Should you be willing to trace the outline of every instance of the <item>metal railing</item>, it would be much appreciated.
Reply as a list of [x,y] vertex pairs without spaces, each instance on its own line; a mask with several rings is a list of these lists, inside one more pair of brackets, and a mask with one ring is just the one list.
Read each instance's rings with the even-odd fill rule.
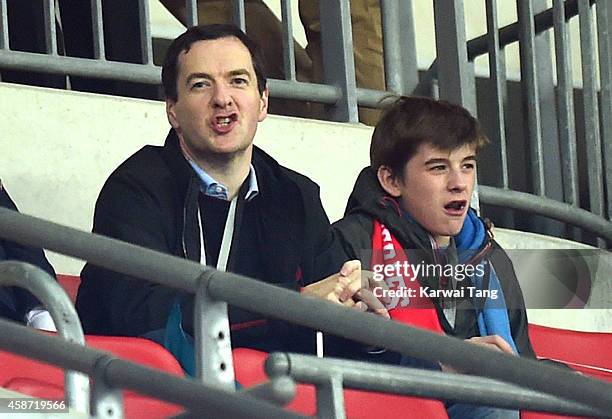
[[[515,357],[464,342],[456,338],[441,336],[424,330],[416,329],[369,314],[356,312],[324,301],[231,273],[218,271],[203,265],[105,237],[79,231],[5,209],[0,209],[0,237],[26,245],[39,246],[64,254],[86,260],[96,265],[196,294],[196,313],[204,295],[217,304],[222,302],[269,317],[276,318],[371,345],[381,346],[412,357],[451,365],[468,373],[500,380],[607,412],[612,412],[612,385],[551,366],[541,365],[535,361]],[[226,380],[233,375],[230,351],[229,330],[223,335],[228,313],[219,311],[204,322],[196,323],[195,332],[196,356],[203,359],[197,363],[199,379],[211,385],[230,390]],[[217,337],[217,343],[203,351],[201,334]],[[134,381],[130,381],[123,376],[122,385],[133,385]],[[6,342],[14,342],[15,337],[0,339]],[[31,355],[42,356],[40,348]],[[82,370],[71,364],[70,368]],[[204,362],[204,355],[210,362]]]
[[[481,110],[492,114],[493,123],[488,132],[500,166],[488,170],[489,184],[502,192],[522,188],[512,184],[510,153],[521,144],[510,144],[506,127],[508,123],[507,86],[505,63],[505,47],[518,41],[520,47],[525,129],[528,147],[528,160],[521,176],[531,177],[525,191],[581,208],[580,195],[588,196],[588,202],[581,207],[608,221],[612,215],[612,30],[612,5],[609,1],[583,0],[554,0],[552,9],[545,9],[546,0],[516,0],[519,21],[502,28],[498,27],[497,0],[482,0],[487,12],[487,34],[466,41],[463,1],[434,1],[437,60],[419,81],[411,0],[380,0],[381,9],[386,92],[360,88],[356,85],[349,0],[320,1],[324,73],[324,84],[300,82],[296,80],[296,65],[292,37],[290,0],[281,0],[283,35],[283,61],[285,80],[269,80],[271,97],[319,102],[328,105],[328,118],[339,121],[357,122],[357,106],[380,107],[382,99],[391,95],[418,93],[434,94],[477,112],[474,59],[488,53],[490,74],[495,99]],[[90,0],[93,37],[93,59],[62,56],[56,40],[57,0],[44,0],[44,22],[45,54],[10,50],[6,0],[0,0],[0,68],[137,82],[158,85],[160,81],[160,68],[153,63],[153,48],[147,0],[138,0],[138,18],[141,61],[137,64],[107,60],[101,0]],[[584,102],[578,113],[584,115],[584,148],[578,141],[575,121],[574,94],[568,27],[570,19],[578,19],[580,24]],[[240,27],[245,28],[245,0],[234,0],[234,20]],[[198,23],[198,0],[185,0],[187,23]],[[587,158],[584,167],[588,190],[581,193],[578,156],[583,148]],[[557,81],[553,81],[553,65],[548,39],[551,29],[554,33]],[[596,77],[595,56],[599,57],[599,77]],[[595,44],[594,20],[597,20],[597,50]],[[510,222],[497,224],[513,227]],[[432,89],[432,83],[437,81],[437,89]]]
[[[262,405],[243,403],[219,406],[219,387],[212,388],[195,385],[188,381],[122,360],[110,354],[85,348],[84,334],[74,306],[61,286],[44,270],[24,262],[2,261],[0,265],[0,286],[20,287],[29,291],[46,307],[54,321],[61,339],[53,338],[38,339],[34,331],[0,320],[3,336],[0,340],[0,348],[31,357],[66,369],[65,376],[65,399],[69,410],[89,414],[99,418],[123,418],[123,399],[120,389],[129,388],[151,396],[182,405],[194,413],[211,415],[219,414],[242,417],[252,409]],[[277,374],[273,379],[260,385],[241,392],[241,394],[283,406],[295,396],[295,383],[286,375]],[[279,409],[266,407],[257,417],[291,417]],[[200,397],[203,392],[216,399],[214,403]],[[94,385],[91,394],[88,374],[92,376]]]
[[[21,262],[14,262],[6,261],[0,263],[0,286],[12,286],[24,288],[34,295],[38,300],[44,303],[52,318],[59,334],[65,340],[83,345],[85,342],[80,320],[72,303],[60,285],[45,271],[37,267]],[[90,393],[88,376],[73,371],[67,371],[65,375],[65,392],[67,405],[77,411],[87,413],[89,412],[89,399]]]
[[542,393],[529,390],[497,380],[458,374],[452,374],[420,369],[371,364],[362,362],[328,358],[319,358],[302,354],[272,353],[266,361],[265,370],[270,377],[278,377],[290,376],[299,382],[317,383],[321,387],[333,387],[329,390],[340,400],[330,405],[336,410],[325,412],[322,416],[328,418],[344,417],[344,410],[342,400],[342,387],[347,388],[409,396],[433,398],[452,402],[491,406],[505,409],[543,411],[554,413],[587,416],[598,416],[603,413],[595,409]]
[[128,389],[161,400],[183,406],[191,413],[198,417],[257,418],[303,418],[303,416],[284,410],[265,401],[235,393],[228,392],[214,386],[179,377],[148,367],[118,358],[108,353],[87,347],[55,337],[42,334],[30,329],[5,320],[0,319],[0,328],[4,331],[0,341],[0,349],[9,351],[64,368],[79,371],[92,377],[94,386],[93,392],[92,417],[115,419],[123,417],[123,404],[120,389]]

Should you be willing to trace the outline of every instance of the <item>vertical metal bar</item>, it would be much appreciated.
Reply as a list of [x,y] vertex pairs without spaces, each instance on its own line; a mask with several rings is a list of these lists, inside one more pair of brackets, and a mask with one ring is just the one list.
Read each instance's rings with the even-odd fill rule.
[[322,383],[318,383],[316,387],[317,405],[317,418],[334,419],[345,419],[346,415],[344,407],[343,382],[343,377],[337,374],[331,374],[329,379]]
[[381,14],[384,46],[385,78],[387,90],[400,95],[404,95],[413,91],[418,84],[418,71],[415,40],[415,35],[411,0],[400,1],[396,0],[381,0]]
[[104,379],[104,367],[110,362],[106,360],[97,368],[98,372],[94,375],[93,380],[91,403],[91,412],[92,416],[102,419],[124,419],[124,408],[123,391],[119,388],[115,388],[108,385]]
[[519,27],[521,78],[521,82],[523,93],[524,110],[527,114],[527,134],[530,144],[530,150],[531,172],[533,180],[533,192],[538,195],[545,195],[545,189],[543,151],[541,129],[540,103],[535,56],[535,34],[533,16],[533,7],[532,0],[517,0]]
[[579,12],[580,40],[581,50],[584,106],[586,147],[588,163],[588,176],[590,211],[602,217],[604,213],[603,194],[602,150],[599,125],[599,119],[598,100],[596,86],[594,39],[592,16],[592,10],[588,0],[579,0],[578,4]]
[[352,36],[349,0],[339,0],[337,1],[320,1],[321,31],[323,52],[324,74],[325,83],[338,86],[341,92],[341,99],[331,108],[330,117],[334,121],[358,122],[357,98]]
[[398,29],[400,36],[400,54],[402,58],[402,67],[401,69],[403,86],[401,90],[402,94],[409,94],[415,90],[419,83],[418,63],[417,54],[414,17],[412,0],[400,0],[398,6],[401,25]]
[[103,19],[101,3],[101,0],[91,0],[92,20],[93,28],[94,54],[94,58],[101,60],[105,60],[105,46],[104,42]]
[[143,63],[149,65],[153,65],[152,42],[151,32],[150,28],[149,9],[149,0],[139,0],[139,6],[140,28],[141,43],[142,59]]
[[385,78],[387,90],[397,94],[403,94],[404,83],[402,79],[402,61],[400,35],[400,25],[399,6],[397,0],[380,0],[383,37],[383,43]]
[[492,135],[495,147],[499,152],[501,172],[500,186],[507,189],[509,186],[509,178],[507,154],[507,148],[505,128],[504,106],[505,100],[505,69],[503,53],[499,47],[499,30],[497,14],[497,0],[486,0],[487,28],[487,32],[489,52],[489,61],[490,77],[495,95],[493,119],[494,130]]
[[233,9],[234,7],[233,20],[234,24],[240,28],[244,32],[246,32],[245,9],[244,0],[233,0]]
[[604,147],[605,176],[607,197],[607,213],[608,219],[612,219],[612,4],[608,1],[601,1],[596,4],[599,51],[600,78],[601,94],[601,114],[602,140]]
[[235,391],[234,373],[232,353],[229,322],[226,302],[213,300],[208,296],[205,285],[201,285],[196,293],[194,309],[194,328],[196,377],[203,382],[230,391]]
[[438,73],[440,93],[440,98],[450,102],[462,105],[475,115],[476,114],[474,93],[469,87],[474,84],[470,80],[470,70],[468,64],[466,42],[464,13],[463,2],[451,1],[434,1],[434,9],[436,44],[436,48],[438,60]]
[[56,34],[55,11],[55,0],[45,0],[43,5],[44,11],[45,38],[46,50],[47,54],[52,55],[57,55],[57,39]]
[[557,89],[558,127],[561,150],[564,193],[564,201],[572,205],[579,205],[578,188],[576,134],[574,114],[573,83],[570,49],[564,5],[564,0],[554,0],[553,5],[557,78]]
[[197,26],[198,24],[198,15],[197,4],[196,0],[186,0],[186,13],[187,23],[188,27]]
[[9,49],[8,25],[8,16],[6,0],[0,0],[0,49]]
[[293,39],[292,17],[291,8],[291,0],[281,0],[281,12],[283,32],[283,54],[284,74],[286,80],[295,81],[296,79],[295,55]]

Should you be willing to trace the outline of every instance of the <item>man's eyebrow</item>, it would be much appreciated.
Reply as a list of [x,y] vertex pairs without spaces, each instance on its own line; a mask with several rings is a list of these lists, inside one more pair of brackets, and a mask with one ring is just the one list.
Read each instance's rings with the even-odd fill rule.
[[200,78],[210,80],[213,78],[207,73],[198,72],[189,74],[186,80],[186,84],[188,84],[194,79]]
[[251,72],[245,68],[243,68],[239,69],[231,70],[228,74],[229,76],[246,75],[250,77],[251,77]]

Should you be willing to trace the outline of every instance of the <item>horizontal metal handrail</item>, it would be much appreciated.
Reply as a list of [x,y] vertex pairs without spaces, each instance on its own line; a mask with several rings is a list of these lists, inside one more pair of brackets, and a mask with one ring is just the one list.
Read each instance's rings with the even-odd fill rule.
[[276,318],[371,345],[381,346],[416,358],[448,364],[464,371],[513,383],[612,412],[612,384],[582,376],[531,360],[518,358],[424,330],[417,329],[370,314],[357,312],[313,297],[306,297],[294,292],[236,274],[217,271],[209,267],[110,238],[84,232],[5,209],[0,208],[0,237],[27,245],[43,247],[67,255],[85,260],[108,269],[193,292],[200,286],[205,287],[211,298],[269,317]]
[[267,374],[271,377],[288,375],[300,382],[316,383],[325,382],[332,376],[340,377],[344,387],[370,391],[429,398],[440,399],[453,402],[492,406],[507,409],[516,409],[540,411],[586,416],[612,417],[612,412],[599,410],[577,403],[572,402],[544,393],[530,390],[498,380],[467,375],[445,373],[431,370],[392,366],[330,358],[319,358],[312,356],[289,353],[272,353],[266,361],[265,368]]
[[498,188],[489,186],[479,185],[478,190],[480,202],[488,205],[499,206],[528,212],[541,215],[577,226],[609,241],[612,242],[612,223],[604,218],[580,208],[548,198],[527,193],[511,190]]
[[[42,303],[49,312],[60,336],[69,341],[84,345],[85,341],[82,327],[74,306],[62,287],[46,272],[40,268],[23,262],[3,261],[0,265],[0,286],[14,286],[26,289]],[[80,412],[89,413],[89,398],[90,394],[89,379],[82,374],[74,371],[66,371],[65,378],[65,393],[68,406]]]
[[29,328],[4,320],[0,319],[0,328],[3,332],[0,341],[0,349],[24,355],[40,361],[83,372],[89,375],[102,378],[109,387],[130,389],[139,393],[182,406],[195,413],[212,417],[229,417],[234,418],[255,417],[264,419],[273,417],[288,418],[302,418],[303,416],[287,411],[255,398],[242,396],[203,384],[118,358],[111,354],[79,345],[57,337],[41,334]]

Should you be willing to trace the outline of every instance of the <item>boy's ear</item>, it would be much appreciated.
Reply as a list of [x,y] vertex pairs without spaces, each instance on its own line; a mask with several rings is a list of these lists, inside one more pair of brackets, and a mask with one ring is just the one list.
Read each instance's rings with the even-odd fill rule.
[[380,166],[377,171],[377,177],[380,184],[383,189],[390,195],[397,198],[401,196],[400,179],[398,176],[396,176],[390,168],[386,166]]

